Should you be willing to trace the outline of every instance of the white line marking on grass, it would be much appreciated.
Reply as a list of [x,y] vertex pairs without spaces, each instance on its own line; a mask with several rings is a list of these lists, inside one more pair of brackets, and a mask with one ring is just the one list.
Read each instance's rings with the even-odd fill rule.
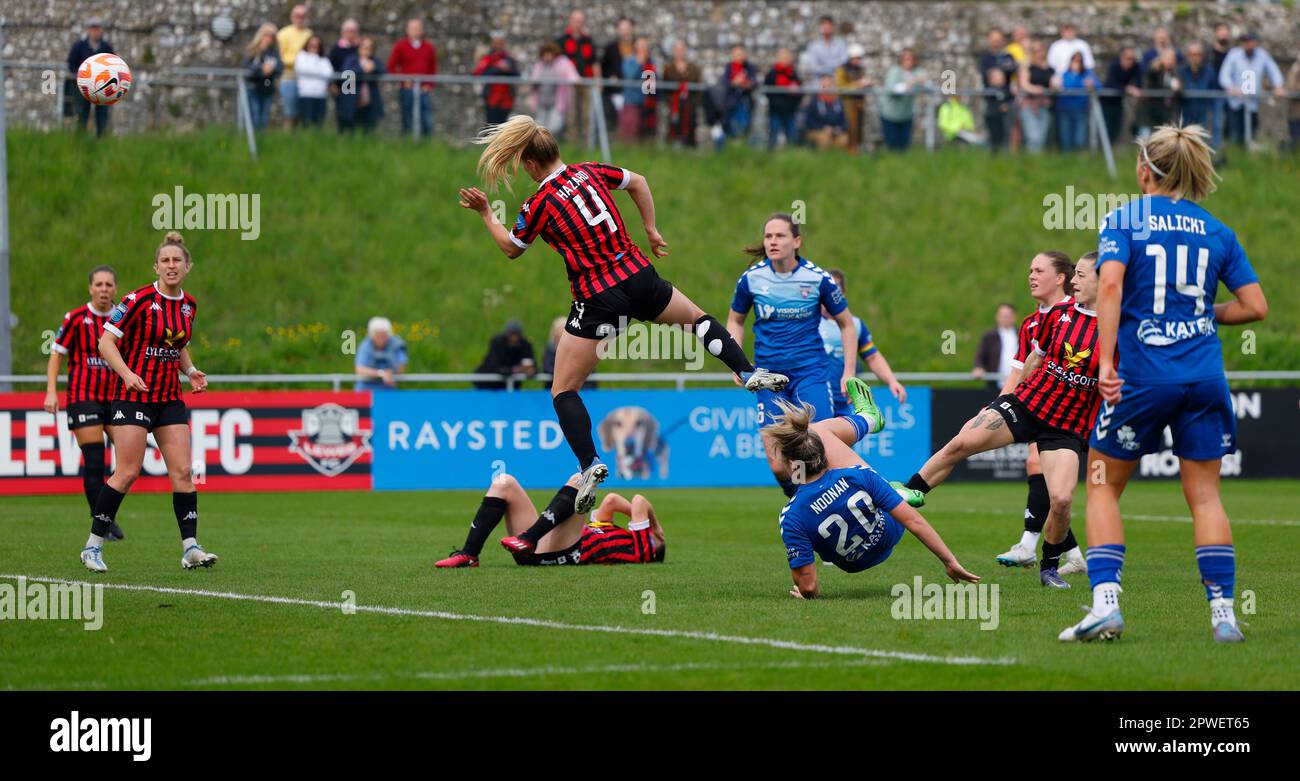
[[548,666],[528,668],[473,669],[441,672],[419,671],[400,671],[364,674],[306,674],[217,676],[188,681],[187,686],[253,685],[260,684],[300,683],[306,684],[369,681],[379,681],[391,678],[414,678],[423,680],[446,681],[501,678],[528,678],[544,676],[574,676],[594,674],[637,673],[666,673],[700,671],[778,669],[840,669],[848,667],[875,666],[883,664],[880,660],[865,658],[840,662],[780,662],[724,664],[720,663],[684,663],[661,665],[633,663],[575,667]]
[[[941,508],[928,507],[927,509],[935,513],[997,514],[1002,513],[1010,514],[1023,513],[1023,507],[1015,510],[1004,508]],[[1192,523],[1189,515],[1128,514],[1121,510],[1121,516],[1123,520],[1129,520]],[[1230,525],[1245,525],[1288,526],[1293,527],[1300,526],[1300,520],[1292,519],[1264,519],[1234,518],[1229,516]]]
[[[575,624],[523,617],[491,616],[369,605],[346,605],[357,612],[524,626],[560,630],[684,639],[767,647],[804,652],[951,665],[1010,665],[1016,663],[1014,658],[987,659],[973,656],[940,656],[910,652],[874,649],[851,646],[839,646],[722,634],[706,631],[638,628],[621,626]],[[131,584],[100,583],[107,589],[181,595],[339,610],[345,608],[346,603],[298,598]],[[15,580],[22,576],[31,581],[80,585],[97,585],[97,582],[0,573],[0,579]]]

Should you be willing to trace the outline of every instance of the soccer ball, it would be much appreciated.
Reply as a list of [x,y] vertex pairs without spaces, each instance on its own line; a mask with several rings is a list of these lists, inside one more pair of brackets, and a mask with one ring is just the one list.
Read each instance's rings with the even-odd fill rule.
[[132,85],[132,75],[126,63],[117,54],[101,53],[92,56],[83,61],[77,71],[77,86],[84,98],[93,104],[107,106],[119,102],[129,91]]

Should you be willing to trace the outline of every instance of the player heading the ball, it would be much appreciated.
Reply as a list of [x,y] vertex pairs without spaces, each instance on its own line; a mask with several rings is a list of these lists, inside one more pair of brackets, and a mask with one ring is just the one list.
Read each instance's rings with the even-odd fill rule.
[[552,384],[553,402],[562,432],[578,460],[581,476],[575,510],[582,515],[594,507],[596,486],[608,476],[609,468],[599,460],[592,435],[590,416],[578,392],[599,362],[598,345],[630,318],[692,328],[707,351],[744,379],[747,390],[780,390],[788,378],[755,367],[720,322],[702,310],[668,281],[660,278],[651,261],[632,240],[614,198],[613,190],[626,190],[638,208],[653,257],[665,257],[669,246],[657,229],[654,201],[646,177],[627,169],[595,162],[565,164],[554,136],[531,117],[517,114],[503,123],[483,129],[474,142],[485,145],[477,169],[488,191],[510,181],[521,166],[539,189],[524,201],[511,230],[495,220],[486,194],[476,187],[459,189],[459,205],[478,213],[499,249],[509,258],[517,258],[539,237],[564,258],[572,294],[570,314],[557,349]]

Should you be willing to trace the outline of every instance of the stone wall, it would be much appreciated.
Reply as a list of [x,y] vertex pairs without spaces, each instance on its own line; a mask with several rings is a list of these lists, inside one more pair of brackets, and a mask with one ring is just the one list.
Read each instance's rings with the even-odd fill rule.
[[[828,2],[737,0],[624,0],[587,4],[588,22],[598,45],[612,38],[615,20],[624,14],[636,20],[658,48],[684,38],[708,79],[715,79],[730,44],[748,45],[752,60],[765,70],[779,46],[802,49],[815,34],[819,15],[833,14],[847,38],[865,46],[870,73],[878,81],[901,47],[915,47],[927,72],[956,71],[961,86],[978,86],[973,62],[989,28],[1022,24],[1050,41],[1062,20],[1074,20],[1105,66],[1121,44],[1147,46],[1152,28],[1168,26],[1177,43],[1209,39],[1214,22],[1226,20],[1237,29],[1252,29],[1285,70],[1300,51],[1300,14],[1295,3],[1177,2]],[[78,0],[0,0],[7,74],[5,98],[10,124],[50,127],[59,122],[57,98],[44,90],[40,71],[13,68],[13,61],[62,63],[88,14],[104,17],[108,38],[144,86],[113,114],[115,133],[158,127],[185,128],[233,120],[233,90],[161,85],[173,65],[236,67],[253,32],[262,21],[286,23],[291,2],[264,0],[97,0],[91,3]],[[311,3],[311,25],[331,46],[343,19],[353,15],[385,55],[409,16],[421,16],[439,50],[440,71],[468,74],[492,29],[504,30],[520,62],[531,63],[540,44],[561,31],[573,0],[445,0],[441,2],[317,0]],[[438,134],[466,139],[482,119],[478,101],[469,87],[440,86],[436,95]],[[232,40],[221,42],[209,31],[213,17],[229,15],[239,27]],[[1265,104],[1265,132],[1280,138],[1286,107]],[[389,91],[387,124],[395,126],[396,95]]]

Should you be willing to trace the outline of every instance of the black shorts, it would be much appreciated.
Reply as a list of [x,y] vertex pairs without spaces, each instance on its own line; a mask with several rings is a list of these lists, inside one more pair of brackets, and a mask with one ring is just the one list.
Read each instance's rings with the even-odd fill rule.
[[600,339],[618,332],[629,318],[651,322],[661,314],[671,301],[673,285],[659,276],[652,264],[614,286],[583,300],[573,302],[565,330],[572,335],[589,339]]
[[517,565],[524,566],[545,566],[576,565],[581,564],[581,538],[572,545],[564,549],[545,553],[513,553]]
[[188,425],[188,411],[184,402],[177,399],[164,402],[139,402],[118,400],[113,402],[109,425],[130,425],[139,426],[151,431],[159,427],[171,425]]
[[83,400],[68,405],[66,412],[68,429],[73,430],[84,427],[105,425],[109,421],[111,410],[111,402],[101,401]]
[[1015,442],[1031,442],[1036,444],[1040,452],[1061,449],[1069,449],[1081,456],[1086,449],[1086,444],[1083,437],[1070,431],[1046,424],[1041,421],[1029,411],[1019,399],[1012,394],[1004,394],[986,407],[1000,415],[1006,422]]

